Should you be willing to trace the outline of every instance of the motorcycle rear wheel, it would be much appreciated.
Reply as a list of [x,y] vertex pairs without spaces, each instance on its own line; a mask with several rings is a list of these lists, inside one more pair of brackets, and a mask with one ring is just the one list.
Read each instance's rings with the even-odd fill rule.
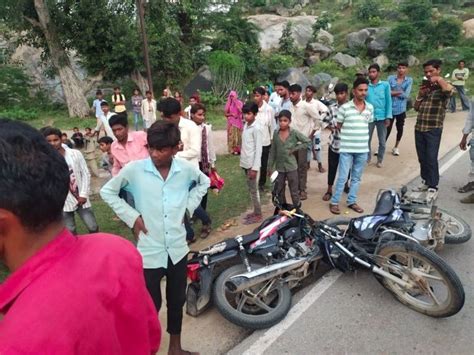
[[253,287],[249,290],[245,290],[239,293],[232,293],[227,290],[225,284],[232,276],[246,272],[244,265],[234,265],[221,273],[216,280],[214,285],[213,296],[214,301],[219,311],[226,319],[235,324],[242,327],[252,329],[263,329],[268,328],[280,322],[286,315],[291,307],[291,301],[292,297],[291,292],[287,285],[275,280],[272,290],[266,297],[261,296],[251,297],[250,293],[256,294],[268,285],[268,281]]
[[416,311],[432,317],[449,317],[459,312],[464,304],[465,296],[462,284],[455,272],[446,262],[433,252],[419,245],[409,242],[396,241],[383,244],[377,254],[377,265],[385,271],[410,283],[410,287],[405,288],[393,281],[377,274],[377,280],[402,303]]

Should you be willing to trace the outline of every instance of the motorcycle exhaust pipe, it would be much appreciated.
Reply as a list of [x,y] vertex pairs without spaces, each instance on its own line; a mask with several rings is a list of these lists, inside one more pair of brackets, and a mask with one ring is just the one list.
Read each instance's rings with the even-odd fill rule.
[[242,292],[244,290],[275,277],[302,266],[306,262],[307,258],[299,258],[297,259],[293,259],[275,264],[269,265],[246,273],[233,276],[225,283],[225,287],[232,293]]

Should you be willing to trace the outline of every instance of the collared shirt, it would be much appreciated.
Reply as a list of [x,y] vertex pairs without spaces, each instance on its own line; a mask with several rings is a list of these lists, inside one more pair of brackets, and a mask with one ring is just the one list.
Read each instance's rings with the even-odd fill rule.
[[126,111],[126,106],[123,104],[121,104],[117,105],[117,102],[125,101],[126,99],[124,95],[122,94],[113,94],[112,97],[112,102],[115,106],[114,109],[115,113],[120,113]]
[[302,100],[300,100],[296,105],[292,104],[291,108],[292,118],[290,126],[308,137],[310,136],[313,131],[320,127],[321,121],[320,115],[315,106],[308,103]]
[[274,133],[272,146],[270,147],[269,161],[268,165],[271,170],[274,166],[276,171],[281,172],[288,172],[296,170],[298,169],[296,158],[293,153],[301,149],[306,149],[311,146],[311,140],[306,136],[294,129],[290,128],[289,137],[284,141],[282,141],[279,135],[279,129]]
[[278,94],[277,92],[272,92],[272,94],[270,95],[268,104],[271,106],[275,113],[275,114],[279,112],[282,99]]
[[94,130],[100,133],[100,129],[103,127],[106,133],[106,135],[110,137],[115,141],[116,139],[115,135],[114,135],[109,123],[109,119],[117,113],[111,112],[110,111],[105,115],[104,115],[103,111],[99,117],[96,128]]
[[402,82],[400,84],[396,75],[390,75],[388,78],[388,82],[390,86],[391,91],[403,91],[400,95],[396,96],[392,96],[392,115],[398,115],[406,112],[407,101],[410,96],[411,91],[413,82],[412,78],[407,76],[404,77]]
[[[467,134],[474,133],[474,100],[471,101],[470,109],[469,113],[466,118],[465,125],[462,132],[463,134]],[[474,140],[474,136],[473,134],[473,138]]]
[[[191,216],[210,186],[209,178],[191,163],[179,158],[173,158],[168,176],[165,181],[149,157],[143,160],[132,162],[126,166],[101,189],[100,193],[102,198],[131,229],[140,214],[148,231],[147,235],[141,233],[137,245],[139,251],[142,256],[144,269],[167,268],[168,256],[175,264],[185,257],[189,251],[186,240],[186,232],[183,221],[186,209]],[[118,196],[122,187],[134,196],[135,208],[133,208]]]
[[243,130],[242,137],[242,143],[240,159],[240,167],[246,169],[250,169],[256,171],[260,170],[261,165],[262,145],[262,134],[261,129],[256,120],[251,124],[245,123]]
[[141,258],[131,243],[124,239],[110,234],[99,233],[77,237],[72,235],[66,228],[57,237],[32,256],[0,285],[0,354],[147,354],[156,353],[160,343],[160,326],[156,310],[145,285]]
[[329,106],[329,113],[323,120],[323,122],[327,123],[329,128],[331,129],[331,134],[329,137],[329,147],[334,153],[339,153],[340,145],[340,132],[337,126],[337,119],[338,111],[341,105],[335,103]]
[[355,105],[354,100],[352,100],[347,103],[339,107],[337,118],[337,122],[343,124],[340,131],[341,143],[339,153],[368,153],[369,151],[368,143],[369,139],[369,123],[373,122],[374,108],[370,103],[366,102],[364,110],[360,112]]
[[191,120],[181,117],[178,125],[181,135],[181,141],[183,144],[183,150],[178,152],[176,155],[178,157],[187,160],[199,168],[199,160],[201,149],[201,131],[197,125]]
[[469,75],[469,70],[470,69],[466,68],[461,69],[457,68],[453,70],[452,75],[452,85],[459,86],[463,86],[465,85],[465,81],[468,79]]
[[378,121],[392,118],[392,102],[390,86],[388,82],[379,80],[376,84],[369,83],[368,91],[366,101],[372,105],[374,109],[374,121]]
[[78,202],[77,197],[87,198],[87,202],[81,206],[84,208],[92,207],[89,199],[90,185],[90,173],[85,160],[81,152],[77,150],[69,148],[63,145],[65,152],[65,160],[69,168],[70,179],[69,190],[63,209],[64,212],[72,212],[78,210]]
[[100,99],[102,100],[96,99],[93,102],[92,108],[95,110],[95,114],[96,118],[100,118],[100,117],[103,113],[101,107],[101,103],[105,101],[106,100]]
[[416,120],[415,130],[423,132],[438,128],[442,128],[446,112],[446,108],[451,96],[451,91],[442,92],[441,88],[437,88],[424,96],[418,109],[417,122]]
[[256,122],[260,125],[262,132],[262,146],[268,146],[271,144],[273,132],[274,132],[276,127],[276,123],[275,119],[274,112],[270,105],[264,101],[258,112],[256,116]]
[[150,101],[147,99],[143,99],[141,105],[141,112],[143,119],[146,123],[146,128],[149,128],[156,120],[156,109],[157,105],[156,100],[152,99]]
[[329,108],[319,100],[312,98],[312,100],[308,102],[307,100],[306,102],[311,105],[314,105],[316,109],[320,116],[320,120],[321,118],[324,122],[324,118],[329,115]]
[[142,131],[136,131],[134,132],[128,132],[128,136],[127,141],[125,145],[123,145],[117,141],[114,141],[111,146],[111,153],[114,158],[114,162],[112,170],[112,175],[115,176],[119,173],[120,170],[130,162],[147,158],[149,154],[147,146],[147,134]]

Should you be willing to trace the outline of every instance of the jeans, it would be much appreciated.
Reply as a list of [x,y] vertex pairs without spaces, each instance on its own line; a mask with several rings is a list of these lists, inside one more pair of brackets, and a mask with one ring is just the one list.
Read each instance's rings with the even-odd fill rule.
[[144,273],[146,285],[153,301],[157,312],[161,310],[162,298],[160,284],[161,279],[166,275],[166,290],[167,312],[167,332],[172,335],[177,335],[181,333],[183,313],[183,308],[186,298],[187,274],[187,255],[176,264],[173,264],[169,256],[167,268],[144,269]]
[[244,169],[245,174],[246,176],[247,184],[250,194],[251,198],[254,208],[254,214],[258,215],[262,215],[261,208],[259,191],[257,186],[257,182],[259,179],[259,173],[257,173],[257,175],[255,179],[250,179],[249,176],[250,169]]
[[294,153],[297,161],[297,163],[298,169],[297,167],[298,175],[298,184],[299,192],[306,192],[307,182],[307,171],[308,167],[307,152],[307,148],[304,148],[299,150]]
[[[465,89],[464,86],[460,85],[454,85],[455,88],[459,95],[462,107],[462,111],[463,109],[465,111],[470,109],[470,103],[468,98],[465,93]],[[451,112],[455,112],[456,110],[456,102],[455,95],[452,95],[450,99],[449,108]]]
[[393,119],[390,120],[390,124],[387,128],[386,141],[387,141],[390,135],[391,131],[393,127],[394,121],[396,121],[396,127],[397,131],[396,142],[400,142],[403,135],[403,131],[406,117],[406,112],[396,115],[394,115]]
[[205,225],[211,225],[212,223],[212,222],[209,215],[205,209],[204,209],[200,204],[194,212],[194,216],[200,220],[201,220],[202,224]]
[[191,241],[194,239],[195,235],[191,222],[191,221],[186,212],[186,214],[184,217],[184,224],[186,232],[186,239],[187,241]]
[[336,184],[336,188],[331,200],[331,204],[335,205],[339,203],[346,182],[350,172],[351,178],[350,190],[347,199],[347,204],[350,205],[357,202],[357,195],[360,185],[362,173],[363,173],[367,158],[367,153],[340,153],[339,158],[339,169]]
[[437,128],[426,132],[422,132],[415,130],[415,142],[417,154],[420,166],[420,175],[425,184],[429,187],[438,188],[439,180],[438,155],[442,132],[442,128]]
[[383,161],[386,145],[387,128],[385,125],[385,120],[379,120],[381,121],[376,121],[369,124],[369,151],[367,160],[370,161],[372,154],[371,149],[371,145],[373,132],[376,126],[378,138],[379,143],[377,159],[378,163]]
[[266,183],[267,173],[267,169],[269,154],[271,146],[272,145],[267,145],[269,146],[262,146],[261,165],[259,183],[258,181],[259,188],[263,188],[264,187]]
[[74,213],[78,212],[77,213],[85,225],[89,233],[97,233],[99,230],[96,220],[95,216],[91,208],[83,208],[80,206],[76,211],[70,212],[63,212],[63,220],[66,227],[70,230],[73,235],[77,234],[76,228],[75,217]]
[[142,123],[143,128],[145,128],[144,125],[142,117],[140,112],[133,112],[134,123],[135,131],[138,131],[139,121],[143,122]]
[[298,174],[297,170],[287,172],[278,172],[278,176],[275,183],[275,190],[277,194],[280,204],[286,204],[286,198],[285,193],[286,185],[286,181],[288,181],[288,184],[292,201],[293,206],[298,207],[300,204],[300,199],[298,185]]

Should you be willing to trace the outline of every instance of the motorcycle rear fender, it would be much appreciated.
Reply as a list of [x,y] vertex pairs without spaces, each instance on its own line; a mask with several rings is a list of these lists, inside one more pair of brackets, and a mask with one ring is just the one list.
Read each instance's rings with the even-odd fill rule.
[[186,296],[186,313],[191,316],[196,317],[205,311],[209,307],[211,298],[212,282],[212,275],[213,267],[203,267],[199,272],[200,276],[200,280],[193,282],[188,285]]

